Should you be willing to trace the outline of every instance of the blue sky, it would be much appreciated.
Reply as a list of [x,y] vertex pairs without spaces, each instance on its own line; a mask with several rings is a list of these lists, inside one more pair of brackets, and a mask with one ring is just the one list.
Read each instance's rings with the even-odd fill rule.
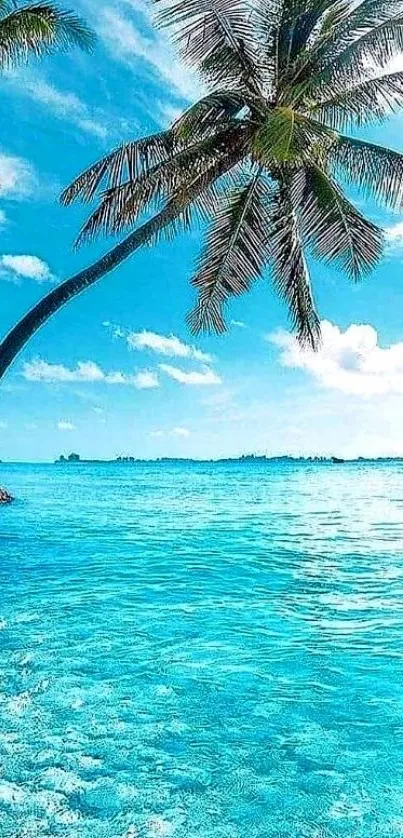
[[[122,453],[142,457],[175,456],[218,457],[248,452],[363,455],[403,454],[403,217],[368,206],[369,215],[388,229],[388,248],[381,266],[364,283],[354,286],[340,273],[313,265],[313,278],[318,306],[325,323],[323,348],[317,357],[299,352],[287,331],[287,315],[265,279],[257,284],[250,295],[232,303],[228,335],[192,340],[183,321],[194,297],[188,282],[200,243],[200,231],[138,254],[91,290],[68,305],[35,336],[9,372],[0,389],[0,459],[50,459],[73,450],[90,457],[113,457]],[[162,128],[198,93],[197,81],[176,61],[167,41],[152,29],[147,8],[140,0],[76,0],[75,5],[96,29],[100,38],[94,55],[73,54],[55,57],[3,77],[1,82],[0,185],[0,274],[1,292],[0,329],[3,333],[52,286],[103,252],[105,241],[75,253],[71,244],[84,216],[81,208],[61,208],[56,201],[61,190],[78,172],[121,142]],[[368,132],[365,136],[403,151],[403,114]]]

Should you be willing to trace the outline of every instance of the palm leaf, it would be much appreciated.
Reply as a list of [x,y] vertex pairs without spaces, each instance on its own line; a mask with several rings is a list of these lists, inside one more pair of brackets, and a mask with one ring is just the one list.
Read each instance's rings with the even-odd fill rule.
[[137,178],[131,179],[110,188],[102,195],[100,204],[85,223],[81,230],[76,243],[80,245],[99,234],[108,235],[119,233],[126,227],[132,226],[145,210],[158,208],[161,203],[180,193],[185,194],[188,189],[188,181],[193,182],[195,178],[210,170],[215,161],[226,159],[234,153],[237,160],[247,136],[241,123],[236,123],[231,127],[175,153],[170,159],[157,164]]
[[223,332],[226,328],[223,310],[230,296],[237,296],[249,290],[253,281],[261,275],[263,269],[269,258],[269,248],[267,238],[267,226],[270,204],[271,186],[259,171],[248,182],[224,197],[208,234],[205,249],[200,262],[199,269],[192,283],[198,289],[198,299],[194,309],[189,313],[187,321],[193,334],[205,331]]
[[336,56],[329,56],[320,72],[312,79],[311,90],[332,90],[335,94],[343,93],[346,89],[355,85],[358,79],[365,80],[372,77],[377,70],[386,68],[396,54],[403,52],[403,15],[399,14],[381,23],[354,40],[342,51]]
[[285,177],[280,183],[280,187],[275,198],[270,239],[271,255],[273,265],[272,276],[276,290],[287,305],[292,326],[301,345],[316,349],[320,341],[320,323],[316,310],[311,287],[308,267],[304,256],[302,234],[297,216],[294,209],[291,191]]
[[325,14],[334,4],[334,0],[284,0],[280,18],[277,29],[277,36],[274,46],[276,52],[277,74],[277,80],[286,78],[289,70],[300,55],[304,53],[315,29]]
[[288,93],[293,103],[303,102],[306,92],[310,90],[313,80],[323,64],[323,58],[334,45],[335,39],[335,33],[340,25],[348,18],[351,10],[351,0],[334,0],[324,12],[315,29],[308,39],[304,49],[300,49],[296,57],[289,80]]
[[61,201],[65,206],[79,200],[86,202],[93,200],[98,190],[102,188],[103,183],[107,188],[115,188],[123,181],[129,179],[133,181],[138,179],[148,172],[155,166],[172,158],[179,145],[171,131],[165,131],[123,145],[104,158],[92,165],[75,179],[63,192],[61,196]]
[[329,47],[326,59],[333,59],[346,49],[372,30],[389,21],[394,17],[403,13],[403,4],[402,0],[362,0],[362,2],[355,4],[349,4],[349,14],[343,18],[335,28],[333,34],[332,41]]
[[369,221],[351,204],[328,174],[317,165],[311,165],[300,171],[294,180],[294,190],[301,190],[299,196],[294,192],[294,203],[298,208],[301,219],[301,227],[304,237],[313,248],[316,257],[325,261],[337,263],[352,279],[357,280],[375,267],[381,257],[383,238],[381,230]]
[[366,123],[383,119],[403,105],[403,72],[399,71],[376,78],[364,81],[340,93],[334,93],[322,101],[313,109],[313,113],[317,119],[322,120],[333,127],[344,129],[354,123],[361,125]]
[[236,85],[255,90],[259,90],[259,79],[254,52],[254,33],[251,15],[252,7],[247,0],[153,0],[162,9],[157,16],[157,25],[170,28],[173,33],[173,40],[179,47],[181,55],[187,63],[198,68],[211,84],[216,86],[225,83],[227,87]]
[[[294,76],[294,83],[300,85],[299,99],[307,94],[321,89],[327,95],[339,93],[357,84],[357,80],[368,79],[368,70],[374,65],[385,67],[388,61],[384,61],[382,39],[388,39],[387,29],[392,25],[393,17],[399,16],[403,11],[403,0],[364,0],[356,5],[346,0],[336,0],[324,16],[319,29],[305,57],[303,56]],[[394,53],[395,36],[387,46],[387,51]],[[380,46],[381,62],[377,61],[375,53]],[[374,54],[371,43],[372,36],[377,44]],[[402,34],[397,31],[399,41]]]
[[396,151],[363,141],[340,135],[329,151],[329,163],[334,169],[336,174],[344,176],[348,183],[354,182],[368,197],[372,197],[391,208],[403,208],[403,155]]
[[177,119],[172,127],[173,134],[186,144],[193,139],[205,136],[212,133],[216,133],[217,129],[222,123],[232,121],[247,105],[247,100],[241,92],[228,90],[220,90],[209,94],[194,104]]
[[0,19],[0,67],[4,69],[26,61],[31,52],[38,56],[55,51],[64,50],[77,46],[83,49],[91,49],[94,43],[94,35],[82,19],[71,12],[64,11],[49,3],[35,3],[12,9],[5,16]]
[[172,210],[173,220],[169,225],[159,227],[148,243],[155,244],[163,237],[171,238],[184,229],[189,229],[195,216],[200,218],[204,221],[208,220],[218,212],[219,186],[224,179],[223,194],[228,194],[224,188],[233,183],[233,171],[236,170],[243,156],[243,149],[241,146],[234,148],[211,162],[201,173],[195,174],[191,180],[188,176],[184,182],[172,195],[165,207]]

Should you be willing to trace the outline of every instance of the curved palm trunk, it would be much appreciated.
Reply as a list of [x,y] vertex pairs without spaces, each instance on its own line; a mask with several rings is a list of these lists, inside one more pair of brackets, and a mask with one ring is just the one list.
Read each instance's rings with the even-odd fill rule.
[[66,303],[112,270],[127,258],[137,249],[148,242],[156,232],[164,228],[178,216],[181,211],[171,202],[160,212],[128,236],[119,244],[102,257],[95,263],[59,285],[44,297],[15,325],[0,344],[0,380],[9,366],[28,340],[48,319]]

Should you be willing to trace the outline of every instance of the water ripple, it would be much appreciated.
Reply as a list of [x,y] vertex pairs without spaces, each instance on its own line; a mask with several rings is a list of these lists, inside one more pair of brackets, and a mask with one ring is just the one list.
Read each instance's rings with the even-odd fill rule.
[[386,465],[182,466],[1,466],[1,480],[20,500],[0,513],[0,838],[154,838],[291,838],[371,838],[403,835],[401,764],[403,752],[403,467],[399,463]]

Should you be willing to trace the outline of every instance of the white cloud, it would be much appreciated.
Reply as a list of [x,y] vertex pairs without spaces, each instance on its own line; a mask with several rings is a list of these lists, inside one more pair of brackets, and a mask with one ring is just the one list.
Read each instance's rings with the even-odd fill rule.
[[166,128],[170,127],[173,123],[177,121],[179,117],[183,114],[183,109],[176,106],[169,102],[161,101],[155,103],[155,105],[158,110],[158,121],[162,127]]
[[[123,372],[118,371],[107,374],[103,374],[102,380],[110,384],[120,384],[133,383],[133,377],[128,377]],[[129,383],[129,378],[131,379]]]
[[[142,33],[136,26],[133,19],[123,15],[115,9],[108,7],[99,14],[94,22],[97,27],[99,33],[115,59],[117,58],[138,72],[137,61],[141,62],[164,83],[164,87],[170,90],[175,95],[187,100],[194,100],[200,93],[200,85],[194,74],[179,59],[165,37],[151,28],[147,9],[143,8],[140,3],[130,4],[142,17]],[[143,34],[145,27],[149,34]]]
[[395,250],[396,249],[401,249],[403,246],[403,222],[399,222],[395,224],[385,228],[386,241],[389,246],[389,249]]
[[174,436],[181,437],[185,438],[190,436],[190,430],[185,427],[174,427],[170,433]]
[[245,322],[238,320],[231,319],[230,325],[243,329],[247,327],[246,326]]
[[8,81],[18,92],[43,105],[52,112],[55,117],[67,120],[75,124],[85,132],[103,139],[108,135],[108,131],[104,123],[94,120],[92,112],[87,106],[75,93],[68,91],[62,91],[27,69],[9,74]]
[[187,372],[179,368],[166,364],[160,364],[159,366],[162,371],[172,378],[180,383],[187,385],[217,385],[222,383],[221,378],[211,369],[206,367],[201,371],[193,371]]
[[38,282],[53,282],[54,278],[48,266],[44,261],[33,255],[17,255],[5,254],[0,257],[0,276],[5,275],[11,278],[27,278],[32,279]]
[[0,228],[3,228],[7,225],[8,221],[6,214],[1,208],[0,211]]
[[31,98],[47,106],[57,117],[71,121],[84,131],[104,139],[108,133],[106,126],[92,119],[91,112],[84,103],[79,99],[75,93],[59,90],[52,85],[42,79],[37,78],[23,79],[23,85],[25,92],[29,94]]
[[[203,362],[212,362],[212,356],[194,347],[183,342],[177,337],[173,335],[166,336],[146,330],[138,332],[129,332],[126,337],[128,345],[133,349],[142,350],[148,349],[155,352],[166,356],[175,357],[191,358]],[[115,336],[120,337],[124,336],[124,332],[118,327],[114,332]]]
[[17,156],[10,155],[0,152],[0,197],[4,197],[16,200],[21,200],[30,197],[37,187],[37,178],[33,166],[26,160]]
[[369,324],[351,324],[344,332],[337,326],[327,321],[322,321],[322,345],[316,353],[310,350],[301,348],[295,338],[287,333],[278,333],[267,337],[281,349],[280,360],[282,366],[303,369],[314,377],[323,387],[365,397],[391,393],[403,393],[403,342],[395,343],[386,348],[379,347],[377,331]]
[[58,430],[65,431],[72,431],[76,430],[76,427],[72,422],[64,420],[60,420],[57,424],[57,426]]
[[31,362],[25,362],[23,369],[23,377],[30,381],[61,382],[96,381],[104,380],[104,373],[94,362],[79,362],[77,366],[74,370],[68,368],[63,365],[53,364],[38,359]]
[[23,369],[23,375],[26,380],[38,382],[56,383],[77,382],[101,382],[112,385],[131,385],[139,389],[145,389],[159,387],[158,374],[145,370],[129,376],[119,371],[106,373],[93,361],[78,362],[76,368],[71,369],[63,365],[53,364],[38,359],[31,362],[25,362]]
[[139,389],[148,389],[155,388],[159,386],[159,382],[157,374],[151,371],[141,371],[134,376],[134,380],[135,386]]
[[176,437],[185,438],[189,437],[191,433],[189,429],[185,427],[178,426],[166,431],[159,429],[150,431],[149,436],[155,438],[159,438],[167,436],[172,436]]

